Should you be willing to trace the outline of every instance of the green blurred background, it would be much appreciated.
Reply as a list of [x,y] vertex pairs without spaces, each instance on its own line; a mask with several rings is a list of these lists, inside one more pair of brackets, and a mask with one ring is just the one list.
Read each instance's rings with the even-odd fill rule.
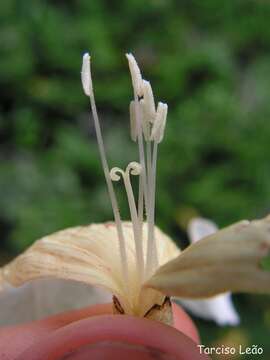
[[[266,0],[148,0],[69,0],[55,1],[33,0],[24,1],[9,0],[0,2],[0,73],[1,95],[0,134],[0,222],[1,232],[0,255],[2,263],[45,234],[70,226],[111,219],[112,215],[98,155],[93,124],[89,121],[88,102],[81,89],[80,78],[81,56],[86,50],[92,54],[94,85],[108,153],[111,165],[122,165],[137,158],[136,147],[129,139],[128,106],[132,93],[127,64],[124,53],[130,51],[134,53],[143,71],[144,77],[151,81],[157,99],[169,103],[169,113],[166,137],[160,148],[157,190],[157,224],[183,246],[187,245],[185,229],[188,219],[197,214],[211,218],[221,226],[246,218],[262,217],[270,211],[270,163],[269,156],[270,122],[270,2]],[[265,359],[270,357],[270,319],[269,296],[236,295],[234,299],[242,320],[240,327],[222,329],[211,323],[197,320],[204,344],[229,343],[255,344],[263,346]],[[123,201],[123,216],[128,215]]]

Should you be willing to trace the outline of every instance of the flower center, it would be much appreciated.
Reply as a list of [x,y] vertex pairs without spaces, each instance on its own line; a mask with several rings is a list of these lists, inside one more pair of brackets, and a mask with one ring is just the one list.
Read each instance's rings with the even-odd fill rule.
[[[156,109],[153,93],[149,82],[142,79],[141,72],[133,55],[129,54],[126,55],[129,65],[134,93],[134,98],[130,104],[130,130],[132,140],[136,142],[138,146],[139,162],[130,162],[127,166],[125,170],[115,167],[109,170],[107,158],[94,96],[90,65],[90,57],[88,53],[83,56],[82,73],[82,83],[85,94],[89,97],[96,133],[100,156],[108,189],[118,236],[122,271],[125,283],[129,284],[129,268],[127,258],[127,253],[122,223],[115,191],[113,185],[113,181],[123,180],[128,202],[132,224],[134,237],[135,247],[136,268],[138,275],[138,280],[140,284],[150,277],[159,264],[155,235],[155,196],[158,144],[162,141],[167,117],[167,104],[159,102]],[[138,176],[139,186],[137,200],[134,194],[130,179],[130,175]],[[146,254],[144,254],[143,243],[143,224],[145,221],[147,225],[147,241]]]

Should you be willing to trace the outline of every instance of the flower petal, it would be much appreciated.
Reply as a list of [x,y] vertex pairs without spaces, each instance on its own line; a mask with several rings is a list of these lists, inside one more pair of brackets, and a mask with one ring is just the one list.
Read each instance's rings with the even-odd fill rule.
[[99,288],[90,286],[74,281],[54,279],[37,279],[18,288],[10,287],[6,291],[0,292],[0,308],[5,310],[0,312],[0,326],[18,324],[29,322],[43,318],[50,315],[69,310],[81,308],[86,306],[104,303],[111,302],[112,295]]
[[204,298],[228,291],[252,292],[257,293],[270,293],[270,272],[263,269],[260,261],[270,253],[270,215],[262,220],[250,221],[242,221],[217,232],[190,246],[175,259],[162,266],[145,285],[145,286],[157,289],[169,295],[173,295],[186,298]]
[[[183,299],[179,298],[178,300],[184,308],[188,310],[192,314],[207,320],[211,320],[215,321],[218,325],[222,326],[227,325],[237,325],[240,323],[240,319],[234,307],[232,300],[230,292],[222,294],[206,299]],[[210,220],[202,218],[193,218],[188,225],[188,233],[191,243],[194,243],[201,240],[205,237],[213,234],[219,230],[216,224]]]
[[[114,223],[96,224],[63,230],[45,237],[37,241],[27,250],[10,263],[0,270],[0,288],[4,289],[9,286],[18,287],[31,280],[42,278],[54,278],[79,281],[88,284],[100,286],[117,297],[127,314],[137,314],[141,316],[155,304],[161,305],[165,296],[157,290],[145,289],[141,292],[141,285],[138,281],[138,274],[136,262],[134,238],[132,224],[128,222],[123,222],[123,230],[126,243],[129,275],[129,284],[126,285],[122,271],[117,231]],[[158,229],[155,229],[160,265],[178,255],[179,251],[170,239]],[[143,245],[146,254],[147,225],[143,227]]]
[[218,325],[222,326],[229,325],[234,326],[240,324],[240,319],[234,307],[230,293],[225,293],[212,297],[208,299],[178,299],[181,305],[192,314],[206,320],[211,320],[215,321]]
[[17,287],[31,280],[39,278],[50,277],[79,281],[103,287],[109,291],[119,293],[120,289],[119,268],[119,258],[115,236],[109,224],[94,224],[89,226],[70,228],[47,236],[37,241],[28,249],[9,264],[2,269],[2,276],[4,281],[13,286]]

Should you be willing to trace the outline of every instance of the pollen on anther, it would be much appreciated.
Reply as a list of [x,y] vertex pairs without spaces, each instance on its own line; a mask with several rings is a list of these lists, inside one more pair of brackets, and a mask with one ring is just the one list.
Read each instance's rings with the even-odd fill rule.
[[156,116],[152,130],[151,136],[151,140],[153,140],[157,142],[158,143],[160,143],[163,139],[166,123],[168,108],[167,104],[160,102],[159,101],[156,115]]
[[135,92],[136,96],[141,97],[143,96],[142,82],[142,78],[140,70],[138,65],[133,55],[129,53],[130,54],[126,54],[131,75],[133,87]]
[[81,74],[81,78],[83,89],[86,95],[89,96],[91,95],[93,91],[92,86],[92,82],[90,64],[90,57],[89,53],[85,53],[83,56],[82,67]]
[[136,114],[135,107],[135,102],[133,99],[130,103],[130,108],[129,106],[130,112],[130,130],[131,138],[135,143],[137,140],[138,133],[137,130]]
[[155,103],[152,89],[151,85],[149,81],[143,80],[143,93],[144,105],[144,109],[145,115],[148,121],[152,123],[154,122],[156,114]]

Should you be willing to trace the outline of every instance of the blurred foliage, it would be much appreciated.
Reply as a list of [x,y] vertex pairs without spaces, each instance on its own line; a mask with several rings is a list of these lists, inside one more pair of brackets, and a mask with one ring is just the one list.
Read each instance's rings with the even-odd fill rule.
[[[3,252],[16,253],[43,235],[68,226],[111,219],[111,212],[97,150],[93,125],[89,120],[88,103],[81,90],[80,79],[81,56],[86,49],[91,51],[93,62],[93,72],[97,101],[101,116],[111,165],[124,164],[137,158],[136,147],[128,140],[128,106],[132,93],[124,52],[130,51],[134,53],[147,79],[151,80],[157,98],[170,104],[166,137],[160,148],[158,171],[157,223],[177,239],[184,235],[184,226],[191,216],[198,214],[214,219],[220,226],[245,218],[263,216],[269,212],[270,198],[270,162],[268,158],[270,131],[269,117],[270,113],[270,3],[266,0],[229,0],[222,2],[215,0],[127,0],[71,0],[61,1],[27,0],[9,0],[0,2],[0,81],[1,85],[0,144],[0,206],[1,248]],[[259,297],[254,306],[262,307]],[[265,322],[270,329],[268,313]],[[128,213],[124,203],[124,217]]]

